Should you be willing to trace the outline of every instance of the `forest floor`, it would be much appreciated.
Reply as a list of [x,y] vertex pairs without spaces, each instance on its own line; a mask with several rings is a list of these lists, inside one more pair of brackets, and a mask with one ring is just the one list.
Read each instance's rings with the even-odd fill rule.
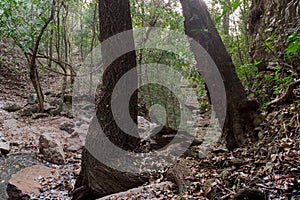
[[[231,151],[227,151],[220,141],[211,145],[206,150],[201,149],[201,145],[192,147],[193,152],[181,157],[178,163],[182,163],[189,168],[189,173],[184,179],[188,184],[183,192],[179,194],[179,188],[168,175],[168,169],[162,170],[159,175],[150,178],[148,183],[143,186],[124,193],[110,196],[102,199],[202,199],[221,200],[232,199],[235,194],[244,189],[258,189],[265,192],[269,199],[275,200],[280,199],[300,199],[300,104],[291,103],[273,108],[271,112],[264,112],[265,119],[258,130],[259,142],[249,142],[247,146]],[[0,199],[7,199],[7,185],[14,175],[22,170],[35,165],[47,167],[52,176],[33,181],[37,182],[38,193],[31,195],[32,199],[69,199],[68,195],[71,191],[80,169],[81,153],[87,128],[84,122],[73,121],[68,105],[66,110],[60,115],[48,115],[37,117],[36,115],[22,116],[21,114],[27,107],[28,96],[34,92],[28,77],[28,72],[22,57],[17,57],[18,53],[14,49],[10,49],[1,44],[0,53],[0,140],[2,136],[11,145],[9,154],[0,156]],[[49,163],[49,158],[42,154],[39,149],[41,134],[56,133],[56,140],[62,143],[64,154],[64,162],[60,164]],[[47,104],[55,100],[60,88],[60,79],[57,75],[41,71],[42,88],[47,93],[46,98]],[[209,120],[209,114],[203,113],[198,117],[202,120],[198,127],[200,131],[204,129]],[[13,112],[8,112],[2,109],[13,104],[18,105],[20,110]],[[67,129],[62,129],[61,125],[66,122],[72,122],[74,127]],[[28,184],[22,177],[23,184]],[[209,139],[217,138],[217,134]],[[203,151],[208,151],[204,155]]]

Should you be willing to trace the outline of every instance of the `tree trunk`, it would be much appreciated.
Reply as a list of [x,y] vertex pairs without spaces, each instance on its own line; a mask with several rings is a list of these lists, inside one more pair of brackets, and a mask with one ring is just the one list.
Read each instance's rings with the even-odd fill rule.
[[[29,65],[30,73],[30,79],[32,83],[34,88],[37,95],[38,103],[38,112],[44,112],[44,98],[42,90],[39,79],[37,68],[34,60],[34,64],[31,63],[30,67]],[[35,61],[36,58],[32,56],[31,60],[32,59],[34,59]]]
[[225,10],[224,16],[223,14],[222,25],[223,29],[225,36],[226,34],[226,40],[229,34],[230,22],[231,4],[230,6],[231,2],[227,0],[226,2],[225,0],[225,5],[222,6],[224,6],[223,9],[223,13]]
[[40,43],[46,29],[54,17],[55,7],[56,2],[54,1],[53,0],[52,4],[50,16],[41,29],[37,38],[33,46],[32,54],[30,57],[29,65],[30,73],[30,78],[36,92],[38,100],[38,112],[44,112],[44,97],[42,91],[42,89],[40,83],[37,69],[36,60]]
[[[118,39],[112,41],[111,48],[105,48],[102,44],[101,48],[102,58],[104,66],[108,66],[104,72],[102,81],[101,90],[97,100],[97,115],[90,126],[86,140],[92,142],[99,140],[103,141],[105,137],[115,146],[126,151],[133,151],[138,145],[140,140],[137,134],[137,126],[129,127],[131,133],[130,135],[123,132],[115,121],[116,117],[120,119],[127,121],[124,110],[120,107],[117,112],[117,116],[113,117],[111,101],[116,101],[116,99],[112,99],[112,93],[119,79],[127,72],[136,67],[136,58],[135,51],[128,52],[116,59],[112,63],[108,63],[109,58],[114,52],[116,48],[120,48],[125,44],[134,47],[133,35],[128,41],[122,41]],[[133,188],[143,184],[149,178],[134,173],[126,172],[122,172],[105,165],[105,161],[96,159],[88,149],[88,141],[82,155],[82,168],[79,176],[76,182],[73,197],[74,200],[85,199],[93,199]],[[119,33],[132,29],[129,0],[99,0],[100,26],[100,42],[103,42],[109,38]],[[137,93],[135,92],[131,97],[129,105],[129,112],[133,121],[137,124]],[[104,142],[99,145],[101,153],[109,159],[118,160],[118,156],[116,152],[106,147],[108,144]],[[133,86],[137,89],[137,74],[136,77],[122,85],[122,89],[116,98],[121,98],[128,90],[129,85]],[[97,122],[101,126],[103,133],[97,127]]]
[[[245,144],[248,134],[254,129],[254,121],[257,117],[257,110],[259,107],[257,101],[249,101],[245,91],[238,77],[233,63],[231,58],[228,54],[212,20],[205,4],[202,0],[189,0],[191,1],[181,0],[183,10],[183,14],[185,18],[185,31],[187,35],[197,41],[209,54],[217,66],[225,85],[227,105],[227,114],[223,130],[223,136],[226,142],[226,145],[229,150],[236,148]],[[202,61],[197,55],[194,48],[191,46],[192,51],[195,53],[197,62],[201,70]],[[217,116],[218,118],[218,109],[216,111]],[[209,83],[207,87],[210,87]]]

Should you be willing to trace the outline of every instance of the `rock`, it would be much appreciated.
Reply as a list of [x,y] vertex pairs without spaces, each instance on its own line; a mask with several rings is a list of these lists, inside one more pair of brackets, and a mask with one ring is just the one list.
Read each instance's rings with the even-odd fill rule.
[[10,147],[9,143],[5,141],[3,143],[3,140],[0,140],[0,150],[1,154],[7,156],[5,155],[9,154],[10,151]]
[[38,119],[48,117],[50,116],[46,113],[36,113],[32,115],[33,120],[34,119]]
[[50,112],[48,111],[52,110],[56,109],[56,106],[52,106],[48,103],[46,103],[45,102],[44,107],[45,112]]
[[55,93],[51,91],[49,91],[45,92],[46,97],[47,96],[54,97],[57,95]]
[[89,127],[89,125],[87,124],[82,124],[79,128],[75,129],[75,130],[74,134],[76,132],[78,133],[80,138],[84,145],[85,141],[85,140]]
[[79,134],[78,132],[74,132],[70,137],[66,138],[65,142],[66,142],[65,146],[66,146],[65,150],[69,151],[76,152],[81,149],[83,148],[84,144],[83,140],[81,139]]
[[39,139],[39,152],[44,155],[44,159],[52,163],[57,164],[64,164],[65,162],[65,155],[62,144],[57,140],[57,135],[62,133],[46,133],[42,135],[41,135]]
[[61,123],[59,127],[60,129],[65,131],[69,133],[75,132],[74,131],[74,129],[73,129],[75,125],[72,121],[65,121]]
[[27,98],[27,103],[31,105],[38,103],[37,95],[35,94],[29,94]]
[[8,119],[4,120],[3,125],[9,129],[7,130],[17,130],[19,125],[18,120],[10,118],[11,119]]
[[138,131],[140,138],[142,138],[144,140],[149,139],[150,135],[152,134],[151,131],[153,129],[160,126],[155,123],[153,123],[144,118],[145,117],[138,116]]
[[248,199],[259,200],[266,200],[265,193],[259,190],[253,189],[246,189],[241,191],[236,194],[235,193],[234,200],[244,200]]
[[72,103],[72,95],[66,94],[64,96],[64,102],[67,102]]
[[61,100],[56,99],[52,99],[54,100],[49,101],[49,105],[51,106],[55,106],[59,105],[60,101]]
[[201,146],[199,146],[198,153],[198,157],[201,159],[203,159],[207,158],[208,153],[205,147]]
[[4,137],[2,133],[0,131],[0,150],[1,154],[6,156],[10,151],[10,145],[8,141],[7,143],[7,141]]
[[21,117],[17,114],[14,114],[10,117],[12,117],[12,119],[15,119],[17,120]]
[[8,112],[15,112],[21,110],[23,107],[17,104],[14,103],[6,106],[4,106],[3,110],[7,111]]
[[[65,117],[69,118],[73,118],[73,117],[72,113],[68,110],[69,111],[61,111],[60,114]],[[65,108],[64,107],[64,109],[65,109]]]
[[32,114],[37,112],[38,108],[39,107],[35,105],[31,105],[33,106],[26,107],[19,111],[19,115],[24,116],[31,116]]
[[150,143],[151,149],[156,150],[162,148],[168,144],[173,140],[177,133],[177,130],[175,130],[169,127],[165,126],[157,126],[159,127],[155,127],[151,132],[150,137]]
[[33,165],[35,166],[28,167],[12,175],[12,176],[8,183],[7,190],[8,196],[8,200],[25,199],[30,199],[30,196],[34,195],[38,195],[42,189],[42,187],[39,181],[52,177],[51,169],[47,167],[38,165]]

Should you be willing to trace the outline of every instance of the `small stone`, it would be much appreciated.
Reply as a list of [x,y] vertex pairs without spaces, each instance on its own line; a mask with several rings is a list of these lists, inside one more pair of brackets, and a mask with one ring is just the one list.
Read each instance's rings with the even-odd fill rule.
[[35,94],[29,94],[29,96],[27,98],[27,103],[31,105],[36,104],[38,102],[37,95]]
[[64,96],[64,102],[68,102],[72,103],[72,95],[65,94],[67,95]]
[[38,109],[37,105],[31,105],[33,106],[26,107],[19,111],[19,115],[22,116],[30,116],[34,113],[36,113]]
[[200,159],[205,159],[207,157],[208,153],[207,151],[204,147],[200,146],[199,145],[198,156]]
[[61,123],[59,127],[60,129],[65,131],[69,133],[71,133],[75,130],[73,129],[75,125],[72,121],[65,121]]
[[39,139],[39,152],[44,155],[44,159],[52,163],[57,164],[64,164],[65,162],[65,155],[62,144],[57,140],[57,135],[62,133],[46,133],[42,135],[41,135]]
[[33,165],[35,166],[28,167],[12,175],[12,176],[8,183],[7,190],[8,196],[8,200],[23,199],[30,199],[30,196],[34,195],[38,195],[42,189],[42,187],[40,183],[39,182],[40,178],[46,179],[51,177],[52,176],[51,171],[51,169],[47,167],[38,165]]
[[14,112],[18,111],[22,109],[22,106],[21,106],[17,104],[12,104],[10,105],[4,106],[3,110],[7,111],[8,112]]
[[1,154],[7,156],[5,155],[9,154],[10,150],[10,145],[8,141],[7,143],[7,141],[4,137],[2,133],[0,131],[0,150]]
[[65,150],[72,151],[72,152],[76,152],[81,149],[83,148],[84,144],[80,137],[79,133],[78,132],[74,132],[71,136],[66,139],[66,143],[65,146],[66,146]]
[[89,127],[89,125],[87,124],[82,124],[79,128],[75,129],[75,130],[74,134],[76,132],[78,133],[81,140],[84,145],[85,141]]
[[2,155],[6,155],[9,154],[10,150],[10,146],[8,142],[4,142],[0,141],[0,151]]

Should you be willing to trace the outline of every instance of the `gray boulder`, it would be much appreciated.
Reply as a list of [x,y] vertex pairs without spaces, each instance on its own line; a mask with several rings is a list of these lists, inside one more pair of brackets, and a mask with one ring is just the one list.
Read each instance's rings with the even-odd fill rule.
[[42,155],[43,154],[45,160],[46,160],[49,162],[56,164],[64,164],[65,162],[65,154],[63,148],[63,146],[60,141],[57,140],[58,136],[56,136],[62,133],[45,133],[39,137],[39,151]]

